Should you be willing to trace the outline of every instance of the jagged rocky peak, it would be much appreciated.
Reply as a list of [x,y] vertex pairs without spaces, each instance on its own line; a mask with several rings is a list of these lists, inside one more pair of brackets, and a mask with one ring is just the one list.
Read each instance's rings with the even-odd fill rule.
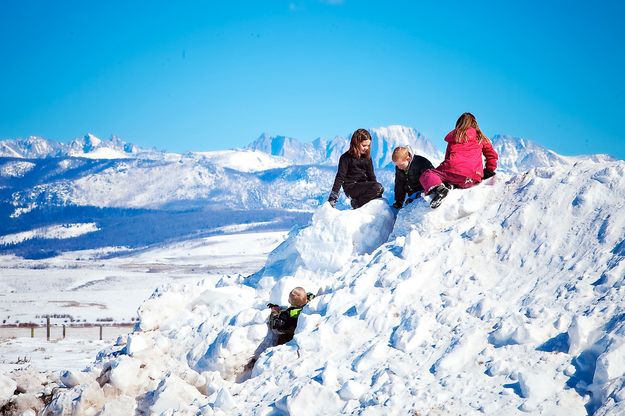
[[62,151],[62,146],[60,143],[37,136],[28,136],[30,137],[11,140],[0,141],[0,157],[34,158],[41,158],[57,156]]

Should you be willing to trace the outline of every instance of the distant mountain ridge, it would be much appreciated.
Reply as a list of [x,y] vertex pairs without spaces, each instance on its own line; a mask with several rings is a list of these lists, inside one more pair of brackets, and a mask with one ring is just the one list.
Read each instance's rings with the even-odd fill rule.
[[[81,248],[99,246],[126,244],[131,233],[133,244],[141,244],[144,233],[145,243],[195,232],[195,228],[217,224],[211,213],[238,212],[238,217],[266,221],[274,216],[278,224],[299,224],[327,200],[336,172],[336,163],[348,145],[348,139],[339,135],[329,140],[320,138],[308,143],[284,136],[262,135],[246,148],[208,152],[193,152],[182,154],[139,148],[116,137],[103,141],[91,134],[66,144],[35,137],[0,142],[0,236],[67,224],[91,224],[98,229],[84,238],[88,242],[64,240],[67,247]],[[504,173],[515,174],[535,168],[568,169],[579,160],[588,159],[600,163],[608,157],[602,155],[571,157],[561,156],[528,140],[506,136],[494,136],[493,143],[500,156],[498,172],[504,181],[509,177]],[[428,157],[436,165],[442,158],[442,152],[430,141],[414,129],[402,126],[372,128],[372,157],[378,179],[386,189],[385,198],[393,200],[394,169],[390,159],[396,145],[409,145],[415,153]],[[25,242],[6,246],[7,252],[24,253],[35,256],[46,256],[48,247],[58,247],[53,243],[46,243],[34,238]],[[349,204],[342,192],[338,207],[347,208]],[[133,233],[137,220],[142,222],[141,233]]]
[[569,164],[569,160],[565,157],[558,154],[536,143],[526,139],[505,135],[495,135],[492,139],[493,145],[499,156],[498,164],[498,168],[504,170],[511,172],[516,173],[537,167],[551,167]]
[[[350,136],[336,136],[332,139],[318,138],[309,143],[304,143],[294,138],[283,136],[269,136],[263,133],[260,137],[244,148],[263,152],[291,160],[295,164],[313,164],[336,165],[340,156],[349,148]],[[375,168],[386,168],[392,163],[391,156],[395,147],[402,145],[409,145],[415,153],[425,156],[434,161],[441,161],[443,154],[431,141],[413,128],[397,125],[369,129],[372,137],[371,155]]]
[[83,157],[99,159],[125,158],[136,157],[141,153],[142,149],[115,136],[107,140],[103,140],[90,133],[88,133],[82,137],[75,139],[68,143],[64,143],[46,139],[41,137],[33,136],[26,138],[0,141],[0,157],[9,157],[31,159],[35,159],[51,157],[62,157],[66,156],[75,157]]
[[[35,137],[0,142],[0,196],[10,204],[10,214],[15,217],[37,208],[52,206],[84,206],[157,209],[170,206],[215,204],[220,206],[252,210],[264,208],[310,210],[325,201],[335,175],[338,159],[348,146],[347,137],[336,136],[330,140],[319,138],[307,144],[291,137],[262,135],[244,149],[181,154],[142,149],[115,137],[105,141],[89,134],[66,144]],[[378,177],[391,197],[393,186],[392,150],[399,145],[408,145],[418,154],[428,157],[436,165],[442,158],[442,152],[429,140],[413,128],[402,126],[389,126],[370,129],[372,137],[372,157]],[[515,174],[534,168],[558,167],[572,164],[577,158],[562,156],[529,140],[496,134],[492,142],[499,155],[498,171]]]
[[[185,155],[151,149],[141,148],[116,136],[103,140],[89,133],[84,136],[65,143],[34,136],[26,138],[0,141],[0,157],[27,159],[37,159],[55,157],[71,157],[97,159],[121,159],[136,158],[152,160],[178,160],[182,157],[201,158],[209,160],[217,165],[243,171],[256,171],[289,165],[336,165],[341,154],[349,148],[349,135],[343,136],[338,135],[330,139],[318,138],[310,142],[304,142],[296,138],[281,135],[271,136],[264,133],[244,148],[212,152],[193,152]],[[530,140],[513,136],[497,134],[493,136],[493,145],[499,154],[498,170],[516,173],[536,167],[551,167],[571,163],[572,158],[560,155]],[[413,128],[399,125],[368,129],[372,136],[371,155],[376,169],[392,167],[391,155],[394,148],[401,145],[408,145],[415,153],[426,157],[436,164],[443,160],[444,153],[433,142]],[[257,160],[258,166],[243,166],[248,160],[250,164]],[[259,152],[274,158],[261,157]],[[603,156],[608,160],[613,160],[608,156]],[[237,152],[242,152],[238,158]]]

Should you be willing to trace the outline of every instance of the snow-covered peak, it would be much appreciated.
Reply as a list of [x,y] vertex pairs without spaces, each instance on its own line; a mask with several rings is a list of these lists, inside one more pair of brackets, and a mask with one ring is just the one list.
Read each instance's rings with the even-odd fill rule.
[[371,128],[372,142],[371,154],[375,167],[385,167],[392,163],[392,152],[398,146],[408,145],[412,149],[414,153],[425,157],[431,160],[435,165],[443,159],[443,155],[433,143],[419,132],[413,128],[400,125],[392,125],[385,127]]
[[566,157],[564,157],[530,140],[522,138],[505,135],[495,135],[493,138],[493,145],[499,156],[498,165],[498,169],[516,173],[524,171],[536,167],[552,167],[570,164]]
[[192,154],[200,157],[218,166],[236,170],[242,172],[255,172],[278,168],[284,168],[292,163],[283,157],[273,156],[264,152],[253,150],[224,150],[226,151],[202,152],[193,152]]
[[[348,150],[351,133],[346,136],[336,136],[332,139],[318,138],[310,143],[304,143],[294,138],[283,136],[270,136],[263,133],[259,138],[249,145],[247,149],[258,150],[272,155],[284,157],[295,164],[316,164],[333,165],[337,163],[340,155]],[[376,169],[387,167],[391,161],[392,152],[397,145],[409,145],[415,153],[425,156],[438,163],[442,158],[442,154],[434,144],[413,128],[395,125],[386,127],[373,128],[369,129],[372,136],[371,156]]]
[[305,145],[296,139],[289,137],[280,135],[276,136],[270,136],[264,133],[247,147],[247,149],[260,151],[275,156],[283,157],[297,163],[299,161],[304,162],[300,164],[308,163],[309,161],[304,150]]
[[0,141],[0,157],[29,158],[41,158],[58,156],[62,151],[63,145],[57,142],[48,140],[44,138],[36,136],[31,136],[27,138],[11,140]]
[[94,159],[120,159],[134,157],[138,149],[134,146],[121,140],[115,136],[108,140],[103,140],[90,133],[88,133],[81,138],[76,139],[67,145],[67,156],[82,157]]
[[97,137],[91,133],[87,133],[84,137],[84,148],[85,152],[87,152],[92,149],[98,146],[102,143],[102,140]]
[[93,149],[88,152],[80,153],[70,153],[70,156],[77,157],[82,157],[92,159],[124,159],[132,157],[132,156],[122,151],[116,149],[103,147]]
[[103,140],[90,133],[88,133],[82,137],[75,139],[69,143],[64,143],[46,139],[41,137],[32,136],[24,139],[17,139],[0,141],[0,157],[6,157],[36,159],[52,157],[80,157],[96,159],[119,159],[123,158],[136,157],[142,152],[147,154],[149,158],[160,159],[162,153],[151,151],[143,151],[137,147],[120,139],[119,137],[113,136],[108,140]]

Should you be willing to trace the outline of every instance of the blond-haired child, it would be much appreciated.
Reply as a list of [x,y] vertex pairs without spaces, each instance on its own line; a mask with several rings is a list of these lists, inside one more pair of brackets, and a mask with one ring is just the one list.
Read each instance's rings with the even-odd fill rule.
[[297,323],[298,318],[301,311],[306,304],[316,296],[311,293],[307,293],[302,287],[295,287],[289,294],[288,302],[289,300],[290,307],[282,310],[278,305],[272,304],[267,304],[272,310],[269,320],[269,325],[271,329],[278,337],[275,345],[280,345],[289,341],[293,338]]
[[[399,146],[394,149],[392,156],[392,160],[395,165],[395,201],[393,205],[397,210],[403,207],[405,199],[407,203],[409,203],[417,197],[424,191],[419,180],[420,175],[427,170],[433,168],[432,163],[426,158],[418,155],[414,155],[408,146]],[[409,196],[408,200],[406,200],[406,196]]]

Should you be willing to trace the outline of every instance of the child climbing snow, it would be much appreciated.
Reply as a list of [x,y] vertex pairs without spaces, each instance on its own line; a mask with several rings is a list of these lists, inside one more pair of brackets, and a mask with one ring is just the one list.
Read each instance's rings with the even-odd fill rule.
[[298,318],[301,311],[306,304],[315,297],[312,293],[308,293],[301,287],[296,287],[290,292],[288,301],[291,306],[285,309],[280,309],[279,305],[271,304],[266,305],[272,309],[269,321],[269,325],[273,333],[277,335],[277,340],[275,345],[280,345],[289,341],[293,338],[297,323]]
[[351,205],[353,209],[357,209],[372,200],[379,197],[383,194],[384,188],[376,179],[370,154],[371,136],[367,130],[363,129],[358,129],[352,135],[349,150],[342,155],[339,160],[338,169],[332,190],[329,196],[328,201],[334,208],[338,199],[341,185],[345,193],[351,200]]
[[419,181],[420,175],[425,171],[429,169],[433,169],[433,165],[427,158],[417,155],[413,155],[408,146],[399,146],[394,149],[392,156],[392,160],[395,165],[395,183],[394,187],[395,201],[393,205],[396,209],[400,209],[404,204],[404,199],[407,204],[419,197],[423,189]]
[[[420,177],[420,182],[426,194],[433,194],[430,206],[437,209],[450,190],[445,184],[460,188],[468,188],[494,175],[497,165],[498,156],[490,141],[481,131],[473,114],[467,112],[462,114],[457,120],[455,129],[448,133],[444,140],[448,143],[444,161],[435,169],[426,170]],[[486,159],[486,168],[483,164],[482,154]]]

